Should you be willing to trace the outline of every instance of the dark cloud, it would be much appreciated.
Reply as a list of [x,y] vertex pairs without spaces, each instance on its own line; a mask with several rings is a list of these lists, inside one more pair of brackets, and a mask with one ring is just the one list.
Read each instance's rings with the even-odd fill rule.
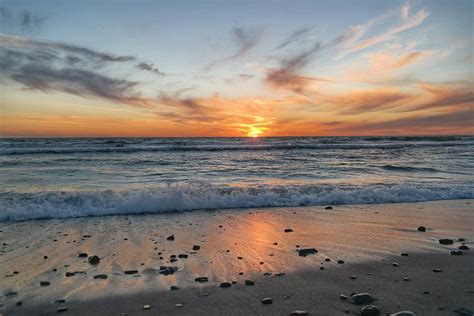
[[252,28],[248,27],[232,27],[231,34],[236,47],[236,52],[231,55],[218,60],[211,63],[206,67],[208,71],[213,67],[219,64],[227,62],[232,60],[237,59],[243,56],[255,46],[257,45],[261,38],[263,33],[263,28],[255,27]]
[[149,64],[142,62],[136,65],[137,68],[143,70],[148,71],[157,75],[164,76],[162,75],[166,75],[160,71],[158,70],[160,69],[155,68],[153,64]]
[[300,28],[302,29],[298,29],[293,32],[280,44],[276,47],[276,49],[280,49],[285,47],[299,40],[311,30],[311,28]]
[[422,84],[420,87],[431,94],[431,99],[418,105],[414,106],[410,108],[411,111],[428,109],[442,107],[461,105],[466,104],[471,106],[474,105],[474,90],[471,83],[469,86],[452,86],[446,85],[442,86],[427,84]]
[[331,48],[347,40],[351,39],[355,35],[352,29],[349,31],[344,33],[327,43],[317,42],[307,49],[287,57],[280,60],[280,67],[269,70],[265,79],[265,82],[276,88],[283,88],[298,93],[303,94],[310,82],[317,80],[323,80],[325,79],[307,77],[300,74],[299,73],[302,69],[312,61],[316,54],[322,50]]
[[181,98],[177,96],[172,96],[164,94],[162,94],[159,98],[159,102],[170,107],[183,108],[191,112],[196,113],[205,112],[206,108],[205,106],[201,105],[197,99],[191,98]]
[[42,27],[44,23],[48,20],[48,16],[40,16],[35,14],[29,10],[23,10],[19,12],[13,12],[5,7],[0,7],[0,25],[2,25],[3,29],[16,31],[20,31],[24,33],[33,33],[39,31]]

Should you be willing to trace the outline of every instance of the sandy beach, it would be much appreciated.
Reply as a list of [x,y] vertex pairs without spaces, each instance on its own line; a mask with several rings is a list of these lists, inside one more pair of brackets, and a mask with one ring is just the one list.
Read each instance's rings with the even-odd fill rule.
[[[313,315],[359,315],[363,306],[372,304],[380,308],[382,315],[409,310],[418,315],[468,315],[474,308],[474,257],[472,253],[474,216],[472,200],[430,202],[349,206],[273,208],[202,211],[155,215],[93,217],[0,223],[1,250],[0,255],[0,313],[4,315],[42,315],[62,312],[73,315],[159,314],[164,315],[288,315],[298,310]],[[374,302],[355,303],[354,293],[369,293]],[[93,256],[99,256],[100,262],[89,262]],[[263,304],[265,298],[271,298],[271,304]],[[418,226],[424,226],[426,231],[419,231]],[[453,254],[460,247],[465,249]]]

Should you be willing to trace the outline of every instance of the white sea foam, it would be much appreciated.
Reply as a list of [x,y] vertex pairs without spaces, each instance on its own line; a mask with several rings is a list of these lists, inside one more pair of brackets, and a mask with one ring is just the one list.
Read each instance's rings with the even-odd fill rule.
[[152,188],[123,191],[106,190],[102,191],[48,192],[26,193],[1,193],[0,198],[0,221],[16,221],[45,218],[61,218],[123,214],[159,213],[189,211],[204,209],[271,207],[314,205],[370,204],[425,201],[474,198],[474,189],[468,186],[432,187],[419,187],[411,185],[373,185],[361,187],[349,186],[304,186],[245,188],[219,187],[200,183],[193,185],[177,185],[160,188]]

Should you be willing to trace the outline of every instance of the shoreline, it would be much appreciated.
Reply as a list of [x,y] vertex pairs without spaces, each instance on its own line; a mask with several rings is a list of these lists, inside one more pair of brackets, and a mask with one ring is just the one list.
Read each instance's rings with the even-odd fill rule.
[[[5,243],[0,252],[0,287],[4,291],[0,300],[0,314],[55,314],[61,306],[68,307],[67,314],[118,314],[123,313],[208,314],[276,314],[287,315],[294,310],[304,310],[311,314],[346,313],[357,315],[362,307],[349,303],[351,292],[370,292],[377,299],[374,303],[385,313],[409,309],[421,315],[452,315],[455,308],[464,307],[473,310],[474,306],[469,306],[474,296],[474,263],[473,250],[465,250],[461,256],[450,255],[448,251],[457,249],[463,242],[472,249],[474,216],[472,200],[449,200],[445,201],[387,204],[343,205],[326,211],[323,207],[295,207],[200,211],[168,214],[107,216],[0,223],[0,236]],[[100,264],[90,265],[85,258],[77,258],[80,251],[101,257]],[[177,266],[178,270],[170,275],[159,274],[159,266]],[[297,249],[316,248],[319,252],[303,257],[299,256]],[[437,241],[442,238],[454,239],[454,245],[442,245]],[[266,306],[259,301],[265,297],[272,297],[274,303]],[[229,288],[220,288],[219,283],[238,281]],[[210,281],[202,284],[193,280],[205,275]],[[244,286],[244,279],[255,280],[255,286]],[[106,274],[108,279],[93,279],[98,274]],[[426,226],[427,232],[417,232],[417,226]],[[39,286],[41,279],[50,282],[49,286]],[[66,299],[64,304],[54,304],[56,299]],[[348,300],[340,300],[339,293],[348,296]],[[196,296],[204,290],[209,296]],[[442,269],[442,273],[433,273],[434,268]],[[170,291],[170,286],[177,286],[179,290]],[[151,305],[150,311],[142,308],[147,304]],[[409,253],[407,257],[400,257],[401,252]],[[176,238],[172,241],[166,239],[172,235]],[[337,264],[337,260],[344,260],[345,264]],[[434,295],[422,294],[427,290]],[[22,306],[14,305],[21,300]],[[398,267],[392,265],[396,259]]]

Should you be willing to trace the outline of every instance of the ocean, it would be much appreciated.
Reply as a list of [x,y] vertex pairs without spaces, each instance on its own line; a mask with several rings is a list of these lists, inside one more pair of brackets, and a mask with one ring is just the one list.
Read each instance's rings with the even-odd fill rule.
[[424,137],[286,137],[264,138],[80,138],[34,139],[28,138],[0,139],[0,221],[15,221],[48,218],[60,218],[122,214],[177,212],[207,209],[358,204],[392,203],[474,198],[474,136]]

